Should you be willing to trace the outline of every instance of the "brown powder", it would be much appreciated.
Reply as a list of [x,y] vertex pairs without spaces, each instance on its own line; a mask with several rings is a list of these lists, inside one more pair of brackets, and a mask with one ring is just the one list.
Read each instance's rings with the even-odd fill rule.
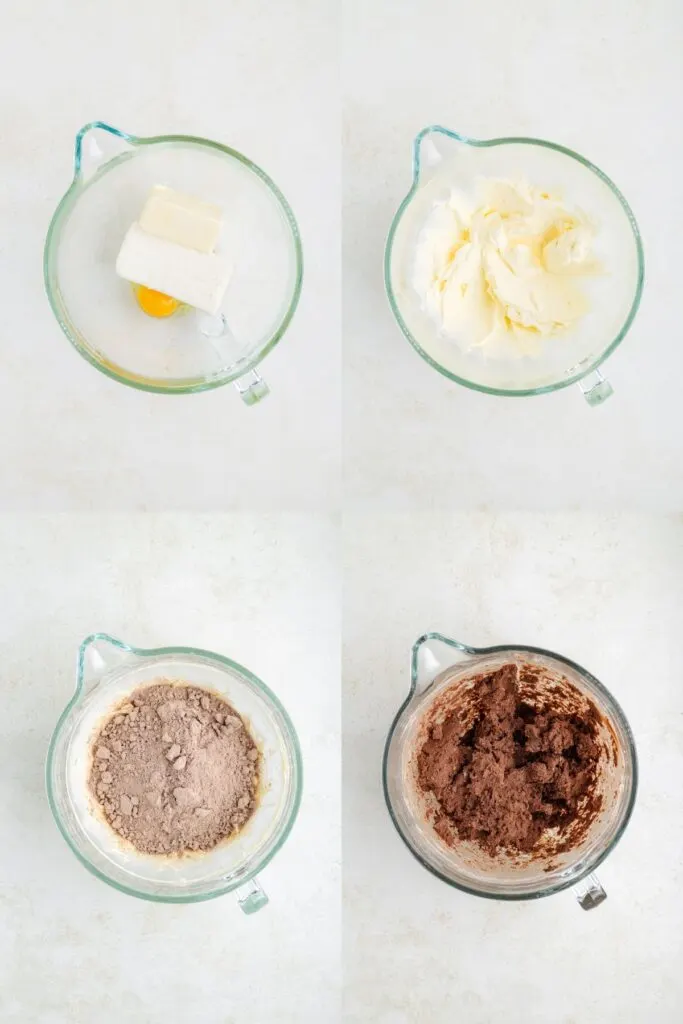
[[474,715],[455,708],[440,722],[432,725],[417,757],[418,783],[422,790],[435,795],[439,807],[433,827],[450,846],[461,840],[472,840],[492,856],[503,850],[512,855],[536,852],[545,830],[554,829],[567,840],[555,844],[555,854],[582,839],[601,806],[601,797],[595,792],[601,747],[598,741],[599,712],[589,700],[579,713],[566,710],[566,698],[573,688],[555,690],[558,707],[535,708],[528,700],[528,690],[534,679],[533,671],[526,674],[526,699],[522,699],[517,666],[509,663],[491,675],[478,680],[470,692],[476,704]]
[[255,810],[260,767],[259,754],[245,724],[231,705],[213,692],[165,680],[140,687],[114,709],[92,743],[93,755],[88,784],[110,827],[142,853],[161,854],[207,851],[242,827]]

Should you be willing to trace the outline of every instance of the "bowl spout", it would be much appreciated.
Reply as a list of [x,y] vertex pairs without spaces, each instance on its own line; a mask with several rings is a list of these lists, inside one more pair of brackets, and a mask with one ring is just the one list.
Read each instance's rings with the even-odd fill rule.
[[133,150],[135,142],[134,137],[104,122],[94,121],[84,126],[77,134],[75,143],[74,164],[75,177],[85,182],[91,179],[104,165],[126,153]]
[[94,633],[85,638],[79,647],[78,656],[77,679],[77,695],[84,696],[98,685],[102,678],[115,668],[138,656],[132,648],[115,638],[103,633]]
[[421,130],[414,140],[413,160],[414,180],[416,184],[425,184],[430,181],[444,162],[454,157],[467,146],[476,145],[476,141],[467,138],[458,133],[438,125],[432,125]]

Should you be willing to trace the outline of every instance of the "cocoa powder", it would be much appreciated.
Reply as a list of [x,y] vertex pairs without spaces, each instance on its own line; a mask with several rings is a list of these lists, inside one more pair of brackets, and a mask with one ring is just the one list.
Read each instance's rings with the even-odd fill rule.
[[110,827],[139,851],[148,854],[179,854],[191,851],[205,851],[242,828],[255,809],[261,756],[242,718],[229,703],[213,692],[169,680],[159,680],[141,687],[113,709],[93,741],[88,786]]
[[[546,830],[556,828],[558,837],[553,852],[557,853],[580,840],[601,808],[601,797],[595,792],[601,749],[598,739],[599,713],[592,703],[586,700],[581,712],[561,710],[571,689],[558,698],[559,707],[538,708],[521,696],[517,665],[508,664],[491,675],[478,680],[470,692],[475,705],[473,716],[456,709],[431,727],[417,757],[418,785],[437,799],[438,807],[433,824],[437,833],[451,846],[461,840],[473,841],[489,854],[530,854],[536,851]],[[527,678],[527,690],[534,677],[530,672]]]

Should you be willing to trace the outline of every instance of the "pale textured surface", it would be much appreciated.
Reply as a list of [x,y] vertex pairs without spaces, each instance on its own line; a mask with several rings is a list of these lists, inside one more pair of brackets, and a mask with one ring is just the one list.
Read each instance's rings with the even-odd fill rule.
[[[355,1024],[429,1024],[454,1020],[473,1024],[679,1024],[683,1006],[683,872],[681,664],[678,648],[683,590],[683,524],[679,518],[520,515],[384,516],[350,516],[346,521],[344,715],[344,912],[348,1022]],[[517,643],[541,646],[568,656],[595,674],[615,695],[633,726],[640,760],[640,790],[633,818],[622,840],[598,871],[609,900],[595,911],[583,912],[567,892],[532,903],[504,904],[465,895],[434,878],[414,860],[395,831],[385,808],[380,780],[382,750],[391,721],[408,692],[410,647],[426,630],[438,630],[472,645]]]
[[[0,213],[3,225],[0,265],[2,303],[0,397],[0,503],[3,508],[143,510],[253,508],[330,508],[338,500],[339,414],[339,117],[336,4],[306,0],[279,5],[232,0],[225,11],[210,0],[181,3],[120,1],[114,7],[73,0],[62,10],[46,0],[5,0],[0,61],[8,88],[0,102]],[[245,153],[271,175],[292,205],[302,234],[305,265],[304,289],[298,311],[285,337],[261,366],[272,393],[258,408],[246,409],[231,385],[203,395],[153,396],[132,390],[106,378],[79,356],[58,328],[43,292],[42,249],[50,218],[71,181],[74,137],[81,126],[97,118],[136,134],[188,133],[219,140]]]
[[[675,100],[683,88],[681,49],[683,10],[677,0],[550,4],[542,0],[491,4],[346,0],[344,196],[344,320],[346,477],[348,498],[389,507],[610,508],[623,505],[644,510],[678,510],[683,502],[683,438],[679,416],[683,350],[680,344],[678,226],[683,218],[683,195],[678,182],[683,146]],[[394,212],[411,185],[412,139],[421,128],[437,122],[478,138],[521,135],[549,138],[585,154],[614,179],[632,205],[644,237],[647,281],[642,305],[632,331],[605,367],[616,393],[602,408],[588,409],[577,387],[547,396],[519,399],[494,398],[459,387],[431,369],[412,349],[393,320],[383,291],[382,266],[384,241]]]
[[[332,522],[307,516],[233,517],[80,517],[32,518],[0,516],[1,716],[0,820],[4,823],[0,856],[0,1020],[5,1024],[280,1024],[333,1024],[337,1019],[339,972],[339,614],[337,528]],[[261,677],[283,701],[298,731],[305,765],[304,798],[292,835],[260,877],[272,903],[253,917],[244,916],[231,895],[194,906],[155,905],[121,895],[89,874],[77,861],[54,826],[44,792],[43,765],[50,734],[75,685],[76,651],[81,639],[93,630],[105,630],[139,646],[187,643],[229,655]]]

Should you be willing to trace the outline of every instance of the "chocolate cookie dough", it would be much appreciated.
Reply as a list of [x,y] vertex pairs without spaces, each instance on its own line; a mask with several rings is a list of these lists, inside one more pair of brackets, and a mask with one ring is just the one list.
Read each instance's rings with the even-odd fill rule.
[[438,806],[433,828],[450,846],[459,840],[472,840],[493,857],[501,851],[512,854],[533,854],[547,828],[571,835],[571,846],[581,837],[576,825],[579,817],[587,828],[601,806],[601,797],[595,792],[601,748],[598,739],[599,713],[591,702],[582,715],[548,707],[537,709],[521,696],[517,665],[509,664],[477,682],[471,693],[476,701],[474,720],[464,725],[462,712],[453,709],[440,723],[429,726],[428,737],[418,752],[418,786],[435,796]]

